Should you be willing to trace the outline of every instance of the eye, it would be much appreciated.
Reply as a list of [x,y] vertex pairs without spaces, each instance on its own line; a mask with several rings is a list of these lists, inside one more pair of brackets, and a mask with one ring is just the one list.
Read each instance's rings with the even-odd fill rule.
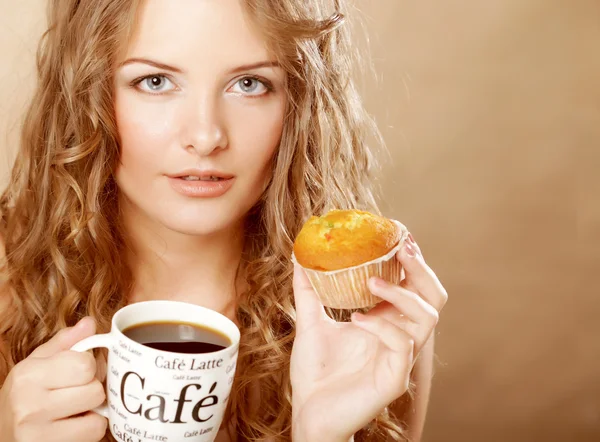
[[232,88],[232,92],[239,93],[251,96],[258,96],[263,95],[272,90],[272,89],[267,83],[262,81],[257,78],[251,77],[244,77],[235,83]]
[[146,92],[155,94],[168,92],[174,90],[176,87],[166,76],[162,75],[152,75],[143,78],[137,82],[136,86],[143,91]]

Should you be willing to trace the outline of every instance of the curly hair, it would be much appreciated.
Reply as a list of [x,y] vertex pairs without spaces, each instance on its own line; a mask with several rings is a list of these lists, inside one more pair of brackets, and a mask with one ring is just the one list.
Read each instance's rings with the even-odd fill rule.
[[[10,351],[0,359],[0,385],[12,364],[20,361],[62,328],[73,324],[86,314],[96,318],[99,331],[108,331],[113,313],[124,304],[132,285],[132,275],[123,256],[127,237],[119,218],[119,190],[113,177],[121,154],[114,112],[112,84],[115,60],[131,37],[142,0],[95,0],[93,6],[82,0],[51,0],[49,6],[49,27],[41,41],[37,56],[38,86],[23,124],[20,147],[7,188],[0,198],[0,233],[5,243],[6,256],[2,264],[4,290],[8,295],[8,306],[0,314],[0,337]],[[237,314],[242,333],[237,374],[230,399],[227,419],[241,438],[251,441],[290,441],[291,415],[290,355],[295,334],[295,315],[291,278],[293,268],[289,259],[296,234],[308,216],[334,208],[357,208],[378,212],[373,188],[374,150],[369,141],[382,145],[378,131],[362,105],[352,74],[358,58],[340,0],[243,0],[249,18],[264,32],[271,50],[287,73],[288,110],[279,149],[273,160],[273,173],[269,186],[254,209],[247,215],[246,248],[243,261],[249,289],[240,296]],[[356,436],[358,440],[406,440],[400,421],[387,410]],[[350,312],[329,312],[341,320],[347,320]]]

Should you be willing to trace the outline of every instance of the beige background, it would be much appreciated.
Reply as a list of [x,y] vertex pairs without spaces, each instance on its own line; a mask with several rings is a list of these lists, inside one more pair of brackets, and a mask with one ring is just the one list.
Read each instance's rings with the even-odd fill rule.
[[[594,277],[600,268],[600,47],[600,3],[596,0],[356,0],[372,33],[371,45],[380,82],[367,84],[367,101],[382,128],[395,162],[386,166],[383,181],[387,213],[404,221],[412,230],[428,258],[448,288],[451,298],[438,330],[438,364],[425,439],[430,442],[465,441],[600,441],[600,288]],[[0,179],[3,183],[9,168],[19,115],[31,86],[35,41],[43,28],[44,0],[0,0],[0,141]]]

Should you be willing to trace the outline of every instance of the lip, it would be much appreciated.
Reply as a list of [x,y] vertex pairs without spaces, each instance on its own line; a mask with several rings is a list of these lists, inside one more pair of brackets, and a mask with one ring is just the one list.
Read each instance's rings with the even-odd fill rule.
[[[224,195],[232,186],[235,180],[235,176],[220,171],[212,170],[188,169],[172,175],[167,175],[169,183],[176,192],[186,197],[199,198],[215,198]],[[204,178],[212,176],[222,179],[218,181],[204,181],[200,180],[194,181],[190,181],[181,179],[186,176],[192,176],[200,178]]]
[[225,180],[234,178],[234,175],[223,172],[218,170],[206,169],[193,168],[189,169],[183,170],[174,174],[168,174],[167,176],[170,178],[179,178],[187,176],[192,176],[200,178],[214,176]]

